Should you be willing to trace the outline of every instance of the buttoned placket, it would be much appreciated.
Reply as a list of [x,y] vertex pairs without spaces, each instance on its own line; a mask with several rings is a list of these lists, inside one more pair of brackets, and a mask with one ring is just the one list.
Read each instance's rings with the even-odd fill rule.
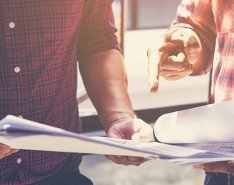
[[10,22],[9,25],[9,26],[11,29],[15,28],[15,23],[14,22]]
[[[17,73],[19,73],[21,69],[19,68],[21,67],[17,66],[14,68],[14,72]],[[15,23],[14,22],[10,22],[9,25],[10,28],[13,29],[15,28]]]
[[17,164],[21,164],[22,162],[22,158],[18,157],[20,158],[17,158],[17,162],[16,160]]
[[[8,22],[10,23],[8,24],[10,29],[13,29],[11,30],[15,29],[16,25],[15,22],[11,21],[12,22]],[[19,66],[15,66],[14,69],[13,69],[16,74],[21,72],[21,68]],[[17,164],[21,164],[22,160],[22,158],[18,158],[17,160]],[[18,115],[19,118],[23,118],[23,116],[22,115]]]
[[[9,21],[9,27],[10,29],[14,29],[16,25],[15,22],[11,21],[10,23]],[[19,73],[21,70],[19,66],[15,66],[14,68],[14,72],[17,73]]]

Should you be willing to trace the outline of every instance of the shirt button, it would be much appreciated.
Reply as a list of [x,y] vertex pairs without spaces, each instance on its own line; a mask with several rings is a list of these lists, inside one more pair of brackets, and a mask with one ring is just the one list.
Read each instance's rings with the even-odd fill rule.
[[11,29],[15,28],[15,23],[14,22],[10,22],[9,25],[9,26]]
[[15,73],[19,73],[20,71],[20,67],[15,67],[14,70]]
[[21,164],[22,162],[22,158],[18,158],[17,160],[17,164]]

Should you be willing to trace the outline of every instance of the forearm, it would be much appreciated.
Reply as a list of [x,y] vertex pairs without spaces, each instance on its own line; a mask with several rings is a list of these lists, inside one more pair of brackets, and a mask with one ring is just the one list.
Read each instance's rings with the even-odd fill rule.
[[101,52],[83,59],[79,62],[80,71],[88,94],[97,111],[105,129],[107,131],[108,129],[116,120],[124,118],[133,118],[134,115],[127,91],[127,87],[125,70],[122,56],[120,52],[116,50],[110,50]]

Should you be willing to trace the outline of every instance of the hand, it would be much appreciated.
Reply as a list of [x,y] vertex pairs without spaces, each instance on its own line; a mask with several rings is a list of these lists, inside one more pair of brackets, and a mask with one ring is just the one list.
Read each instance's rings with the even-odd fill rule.
[[203,164],[196,165],[193,167],[209,172],[216,172],[225,173],[229,174],[234,175],[234,161],[221,161],[219,162],[215,162]]
[[163,77],[168,80],[177,80],[185,77],[189,75],[193,72],[193,66],[199,58],[199,53],[201,53],[201,44],[196,33],[189,29],[185,28],[181,28],[174,30],[170,31],[166,34],[155,41],[150,47],[147,52],[148,58],[148,80],[150,92],[156,92],[158,88],[159,82],[159,75]]
[[18,152],[18,149],[13,149],[6,145],[0,143],[0,159],[2,159],[14,153]]
[[[107,133],[108,138],[109,137],[126,139],[142,141],[147,142],[154,141],[153,132],[153,130],[151,126],[140,119],[134,118],[136,119],[127,118],[119,120],[112,125],[109,129]],[[147,159],[137,157],[117,156],[107,156],[107,158],[118,164],[129,165],[139,165],[147,160]]]

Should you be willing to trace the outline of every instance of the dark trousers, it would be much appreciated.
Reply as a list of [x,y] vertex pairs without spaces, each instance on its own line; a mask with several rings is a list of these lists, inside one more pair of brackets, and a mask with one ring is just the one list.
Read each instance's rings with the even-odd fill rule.
[[234,185],[234,176],[228,175],[229,174],[219,173],[211,173],[207,172],[206,175],[204,185]]
[[41,182],[34,185],[93,185],[92,181],[80,173],[79,168],[79,166],[81,162],[81,156],[76,154],[71,154],[71,155],[64,166],[54,175],[53,175],[47,179]]

